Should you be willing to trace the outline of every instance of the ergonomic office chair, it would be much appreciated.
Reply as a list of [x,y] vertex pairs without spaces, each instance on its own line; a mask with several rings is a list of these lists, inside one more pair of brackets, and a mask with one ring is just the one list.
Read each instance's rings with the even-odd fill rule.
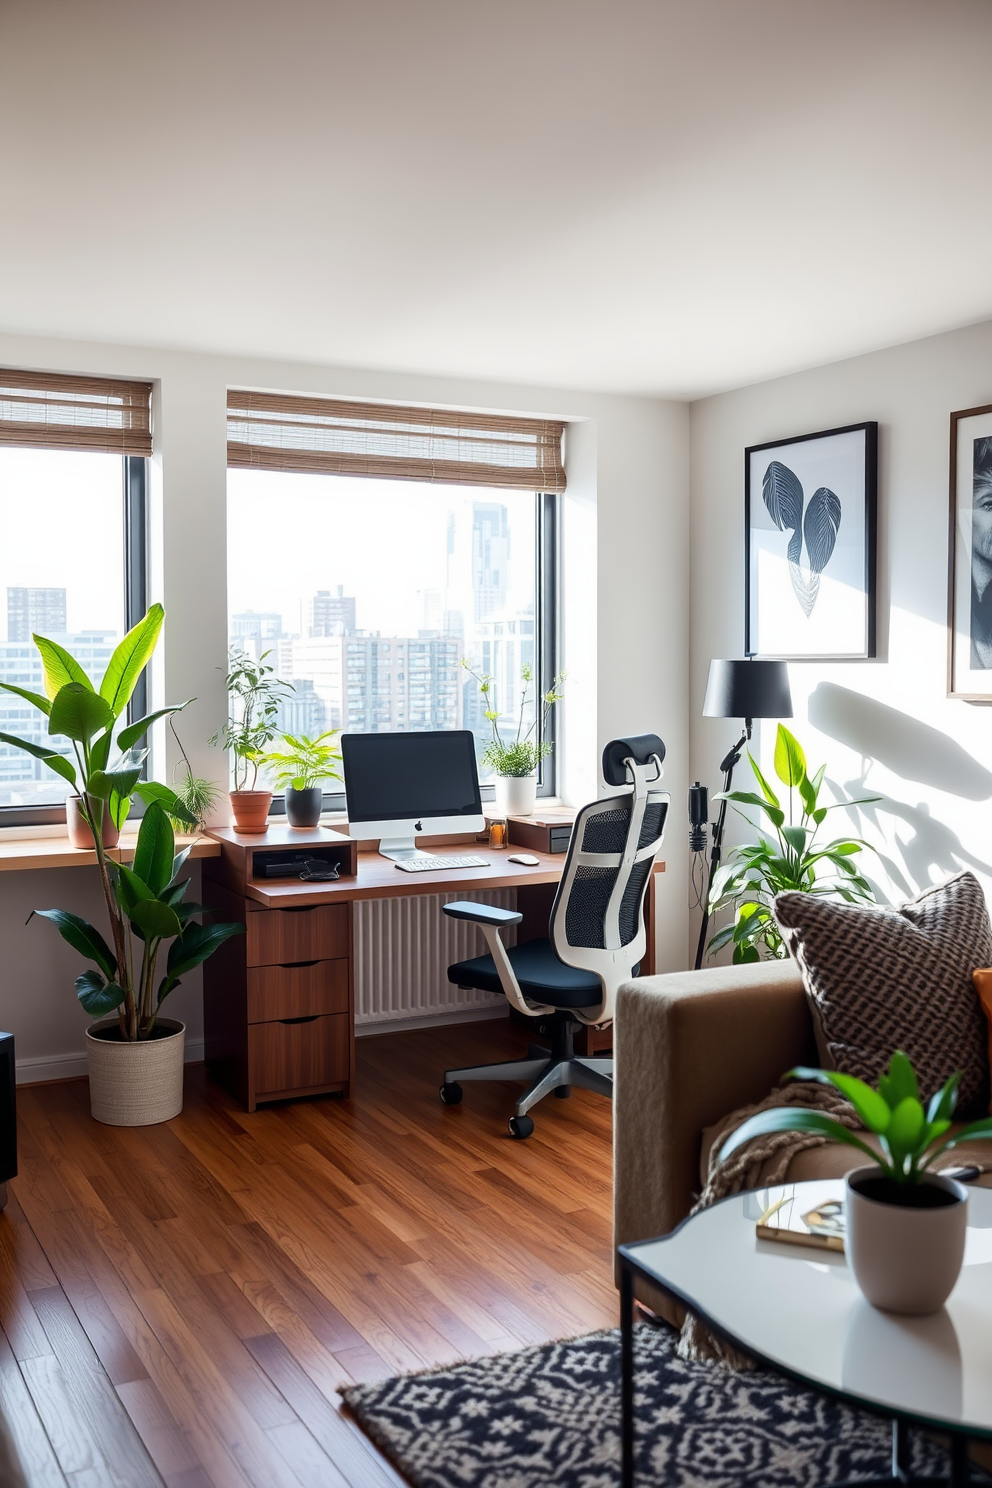
[[551,1091],[565,1098],[572,1084],[612,1097],[612,1058],[574,1056],[573,1038],[580,1025],[603,1025],[612,1021],[617,988],[632,976],[647,946],[642,902],[662,839],[671,796],[658,788],[666,746],[652,734],[610,741],[603,753],[603,775],[608,786],[624,787],[620,792],[582,807],[575,819],[563,874],[552,907],[548,937],[505,948],[499,931],[522,921],[521,913],[472,902],[453,902],[442,906],[444,914],[480,925],[490,953],[449,966],[449,980],[462,988],[503,992],[512,1006],[525,1015],[542,1019],[541,1032],[551,1037],[551,1051],[531,1044],[528,1059],[446,1071],[439,1095],[444,1104],[456,1105],[463,1097],[460,1081],[517,1080],[529,1082],[508,1123],[512,1137],[527,1138],[535,1127],[527,1112]]

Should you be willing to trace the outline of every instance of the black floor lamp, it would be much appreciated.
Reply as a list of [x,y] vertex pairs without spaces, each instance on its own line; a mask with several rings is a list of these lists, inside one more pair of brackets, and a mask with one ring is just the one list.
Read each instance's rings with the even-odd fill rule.
[[[744,732],[721,762],[724,792],[730,792],[734,770],[752,734],[752,721],[756,718],[791,718],[793,714],[787,666],[783,660],[711,660],[702,713],[707,717],[744,719]],[[694,969],[702,966],[709,920],[709,899],[713,880],[721,860],[727,805],[725,798],[720,804],[717,820],[712,826],[713,840]]]

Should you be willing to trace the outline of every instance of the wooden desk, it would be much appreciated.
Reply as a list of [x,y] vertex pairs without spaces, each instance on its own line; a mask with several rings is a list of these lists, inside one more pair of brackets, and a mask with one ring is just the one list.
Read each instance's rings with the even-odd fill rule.
[[[321,1093],[350,1093],[354,1069],[354,904],[363,900],[511,888],[522,916],[518,940],[546,936],[552,900],[566,861],[565,855],[530,854],[540,859],[536,867],[512,863],[507,850],[494,850],[471,839],[420,842],[446,857],[479,856],[488,859],[487,867],[410,874],[373,851],[356,851],[357,844],[328,828],[303,830],[271,825],[265,834],[240,834],[229,828],[212,832],[220,855],[203,863],[204,896],[224,919],[241,921],[246,933],[225,943],[204,965],[205,1058],[212,1074],[252,1112],[259,1103]],[[338,849],[344,864],[340,880],[325,883],[261,880],[252,875],[252,853],[280,847]],[[649,946],[653,947],[652,893],[648,895]],[[592,1029],[586,1053],[599,1046]]]

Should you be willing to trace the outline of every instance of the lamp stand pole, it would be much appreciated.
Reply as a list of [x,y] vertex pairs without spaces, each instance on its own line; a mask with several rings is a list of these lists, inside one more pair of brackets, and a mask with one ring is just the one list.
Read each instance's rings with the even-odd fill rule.
[[709,906],[713,880],[720,865],[727,807],[726,794],[730,791],[735,767],[740,761],[742,752],[749,741],[752,733],[752,721],[749,717],[745,722],[745,728],[741,737],[720,763],[720,769],[723,774],[723,789],[724,797],[721,801],[717,819],[712,825],[713,840],[703,909],[694,965],[696,971],[701,968],[706,946],[706,940],[710,915]]

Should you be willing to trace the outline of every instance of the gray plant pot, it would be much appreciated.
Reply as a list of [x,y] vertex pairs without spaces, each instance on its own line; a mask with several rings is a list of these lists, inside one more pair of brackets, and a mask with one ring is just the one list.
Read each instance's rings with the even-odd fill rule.
[[285,794],[286,815],[290,825],[297,828],[312,828],[317,826],[321,814],[323,793],[322,787],[318,785],[300,790],[288,785]]
[[909,1208],[868,1197],[862,1187],[878,1177],[879,1169],[866,1166],[847,1173],[845,1198],[847,1258],[861,1291],[872,1305],[890,1312],[913,1315],[936,1313],[948,1298],[958,1278],[964,1255],[968,1207],[968,1191],[954,1179],[931,1173],[921,1180],[921,1186],[942,1191],[949,1202],[940,1208]]

